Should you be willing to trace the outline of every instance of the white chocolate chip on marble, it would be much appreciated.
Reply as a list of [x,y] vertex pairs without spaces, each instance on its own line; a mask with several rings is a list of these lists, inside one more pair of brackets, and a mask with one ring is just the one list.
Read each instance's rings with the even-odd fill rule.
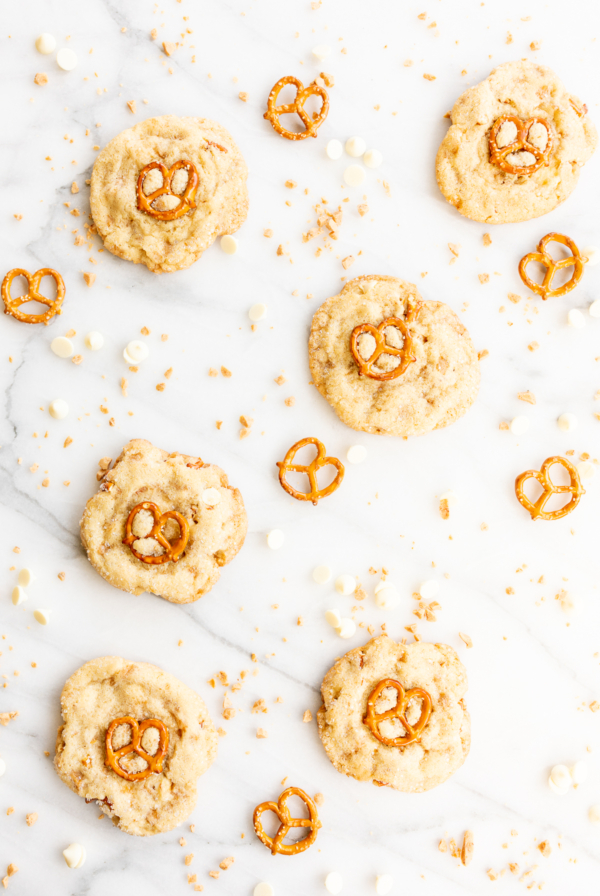
[[143,342],[139,340],[132,340],[127,345],[123,352],[123,356],[126,362],[131,365],[136,365],[147,358],[149,354],[148,346]]
[[350,618],[343,618],[340,625],[337,629],[338,634],[341,638],[346,639],[350,638],[355,634],[356,630],[356,623]]
[[381,152],[376,149],[370,149],[365,152],[363,159],[364,164],[371,169],[375,169],[380,167],[383,161],[383,157]]
[[420,585],[419,592],[421,596],[424,600],[431,600],[438,594],[439,590],[439,581],[431,579],[433,580],[427,580]]
[[588,461],[583,461],[575,465],[581,479],[591,479],[595,474],[596,470],[594,464]]
[[202,499],[205,504],[209,506],[213,507],[220,503],[221,499],[221,495],[217,488],[209,487],[203,491],[202,495]]
[[324,584],[330,580],[332,576],[332,571],[330,567],[326,565],[319,565],[314,569],[312,573],[312,577],[315,582],[319,584]]
[[32,584],[37,578],[29,568],[24,568],[20,570],[17,580],[18,585],[25,588]]
[[87,348],[93,351],[99,350],[103,347],[104,343],[104,338],[102,334],[98,331],[90,331],[85,337],[85,344]]
[[331,47],[327,45],[322,44],[316,46],[312,49],[312,53],[316,58],[317,60],[322,61],[330,55],[331,51]]
[[566,432],[572,431],[577,428],[578,423],[578,419],[575,414],[569,412],[561,414],[557,420],[558,427],[563,431]]
[[342,144],[339,140],[335,139],[331,139],[326,145],[325,151],[328,158],[332,160],[337,160],[341,157],[343,150]]
[[267,306],[262,303],[257,303],[252,306],[249,310],[248,315],[251,321],[255,322],[260,320],[266,316],[267,310]]
[[69,412],[69,407],[67,403],[64,399],[58,398],[50,402],[49,407],[49,412],[52,417],[59,420],[65,418]]
[[366,148],[366,142],[361,136],[353,136],[346,141],[345,146],[346,153],[352,157],[358,158],[364,155]]
[[68,846],[63,852],[63,854],[65,861],[69,868],[74,869],[81,868],[86,859],[86,850],[81,844],[73,843]]
[[521,435],[525,433],[529,429],[530,423],[529,418],[525,415],[518,415],[510,422],[510,431],[515,435]]
[[78,61],[77,56],[73,50],[66,48],[58,50],[56,61],[59,67],[60,68],[65,71],[72,71],[76,66]]
[[274,896],[275,891],[270,883],[262,881],[258,883],[255,887],[253,891],[253,896]]
[[354,593],[356,589],[356,581],[354,577],[348,574],[342,574],[335,580],[335,588],[337,592],[345,596],[348,596]]
[[27,600],[27,596],[24,590],[21,586],[18,585],[13,588],[11,598],[13,605],[17,606]]
[[587,764],[582,759],[573,765],[570,770],[573,785],[577,786],[584,783],[587,779],[589,774],[589,769]]
[[39,54],[47,55],[51,54],[56,49],[56,40],[50,33],[43,33],[36,39],[35,46]]
[[597,300],[590,304],[588,310],[591,317],[596,318],[600,317],[600,300]]
[[70,339],[66,337],[57,337],[51,341],[50,345],[52,352],[59,357],[64,358],[68,358],[72,356],[74,352],[74,346]]
[[355,164],[347,167],[344,172],[343,177],[345,183],[351,187],[358,187],[365,181],[365,171],[363,167],[357,164]]
[[222,237],[220,241],[220,245],[222,250],[228,255],[232,255],[236,253],[238,249],[238,241],[232,236],[227,234]]
[[275,529],[270,531],[267,535],[267,544],[270,549],[276,550],[282,547],[285,540],[285,536],[282,530]]
[[341,615],[339,611],[335,609],[331,609],[325,612],[325,617],[326,621],[335,629],[337,630],[341,627],[342,621]]
[[386,896],[391,892],[394,881],[390,874],[385,874],[381,875],[376,875],[375,888],[377,896]]
[[362,463],[366,459],[367,455],[367,450],[364,446],[360,445],[354,445],[349,448],[347,452],[347,459],[349,463],[354,464]]
[[340,894],[343,888],[343,879],[340,873],[336,871],[328,873],[325,879],[325,887],[329,894]]
[[600,259],[600,250],[595,246],[589,246],[581,250],[581,255],[588,259],[587,260],[586,264],[591,267],[599,263]]
[[382,581],[375,587],[375,602],[377,606],[383,609],[393,609],[399,604],[399,596],[396,588],[390,581]]
[[574,308],[569,311],[567,317],[568,326],[569,325],[575,328],[583,328],[585,325],[585,318],[580,310]]
[[550,787],[556,794],[563,795],[568,791],[572,784],[572,780],[570,770],[564,764],[558,764],[552,768],[548,781]]
[[44,625],[48,624],[51,610],[45,609],[36,609],[33,614],[35,619],[39,624]]

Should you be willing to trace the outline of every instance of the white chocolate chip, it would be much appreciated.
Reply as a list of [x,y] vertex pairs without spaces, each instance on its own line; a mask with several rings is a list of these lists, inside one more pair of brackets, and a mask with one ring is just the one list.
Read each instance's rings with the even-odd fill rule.
[[589,267],[594,266],[600,262],[600,250],[595,246],[590,246],[581,250],[581,255],[588,259],[586,263]]
[[525,433],[529,428],[530,424],[529,418],[524,415],[519,415],[512,419],[510,424],[510,428],[511,432],[515,435],[521,435]]
[[352,157],[358,158],[364,155],[366,148],[366,142],[361,136],[353,136],[346,141],[345,146],[346,153]]
[[450,491],[445,492],[440,496],[440,500],[445,500],[449,507],[455,506],[458,502],[458,498],[452,490],[448,490]]
[[202,499],[205,504],[209,506],[213,507],[220,503],[221,499],[221,494],[217,489],[213,487],[209,487],[203,491],[202,495]]
[[570,770],[564,764],[558,764],[552,768],[548,781],[549,785],[554,792],[563,796],[568,791],[572,784],[572,780]]
[[102,334],[98,331],[90,331],[85,337],[85,344],[87,348],[93,351],[96,351],[102,348],[104,344],[104,338]]
[[35,46],[38,52],[44,55],[49,55],[55,50],[56,44],[55,38],[50,33],[43,33],[36,39]]
[[343,150],[342,144],[339,140],[335,139],[331,139],[327,144],[325,149],[327,157],[332,160],[337,160],[341,157]]
[[366,459],[367,455],[367,450],[364,446],[360,445],[354,445],[349,448],[347,452],[347,459],[349,463],[354,464],[362,463]]
[[357,187],[361,185],[365,178],[365,171],[363,167],[357,164],[353,164],[346,168],[343,175],[344,182],[351,187]]
[[394,882],[392,876],[388,874],[381,875],[376,875],[375,888],[377,896],[386,896],[391,892]]
[[424,600],[431,600],[438,594],[439,590],[439,582],[436,580],[427,580],[422,583],[419,589],[419,593]]
[[340,873],[336,871],[328,873],[325,879],[325,887],[329,894],[340,894],[343,888],[343,879]]
[[589,773],[589,769],[585,761],[581,760],[573,765],[570,770],[572,781],[575,786],[582,784],[587,780]]
[[578,419],[575,414],[566,412],[558,417],[557,422],[558,426],[562,431],[567,432],[572,431],[577,428],[578,423]]
[[326,565],[320,565],[313,570],[312,577],[315,582],[319,584],[323,584],[327,582],[331,579],[332,575],[332,571],[330,567]]
[[596,472],[594,464],[588,461],[583,461],[577,464],[576,468],[579,474],[580,478],[585,479],[590,479],[594,476]]
[[591,806],[588,812],[588,817],[590,821],[594,824],[600,824],[600,805],[595,805]]
[[551,790],[558,795],[564,795],[570,790],[570,785],[565,786],[561,787],[555,784],[551,777],[548,780],[548,784]]
[[12,603],[16,606],[27,600],[27,596],[24,590],[21,586],[14,586],[11,597]]
[[251,321],[258,321],[265,317],[267,312],[267,306],[262,303],[257,303],[252,306],[249,310],[248,315]]
[[70,339],[66,337],[57,337],[52,340],[50,347],[54,354],[62,358],[68,358],[72,356],[74,352],[74,346]]
[[65,418],[69,412],[69,407],[67,403],[64,399],[58,398],[50,402],[49,407],[49,412],[52,417],[59,420]]
[[65,71],[72,71],[76,66],[78,61],[75,52],[67,48],[63,48],[58,51],[56,59],[59,68]]
[[33,573],[29,568],[24,568],[19,571],[17,581],[19,586],[23,587],[27,587],[35,581],[36,577]]
[[4,760],[0,757],[0,778],[6,771],[6,764]]
[[327,45],[322,44],[316,46],[312,49],[312,53],[316,58],[317,60],[322,61],[329,56],[331,52],[331,48]]
[[567,321],[569,325],[575,328],[583,328],[586,322],[583,313],[578,309],[571,309],[568,313],[567,317]]
[[342,618],[341,624],[337,630],[339,636],[344,639],[348,639],[354,635],[356,631],[356,625],[354,621],[350,618]]
[[588,310],[591,317],[596,318],[600,317],[600,300],[597,300],[590,304]]
[[325,617],[326,621],[335,629],[337,630],[341,627],[342,621],[341,615],[339,611],[335,609],[331,609],[325,612]]
[[227,254],[232,255],[236,253],[238,249],[238,243],[236,239],[230,235],[225,235],[221,238],[220,243],[221,249]]
[[34,617],[39,624],[43,625],[47,625],[49,621],[49,617],[51,611],[47,609],[38,609],[33,612]]
[[274,896],[275,891],[270,883],[266,882],[259,882],[256,886],[253,891],[253,896]]
[[356,589],[356,581],[354,577],[348,574],[342,574],[335,580],[335,588],[337,592],[345,596],[348,596],[354,593]]
[[149,354],[149,350],[147,344],[139,340],[134,340],[128,343],[123,353],[123,357],[128,364],[136,365],[147,358]]
[[378,583],[375,589],[375,602],[377,606],[383,609],[393,609],[399,604],[399,595],[394,585],[388,581]]
[[383,157],[381,152],[376,149],[370,149],[364,154],[363,161],[366,166],[371,169],[375,169],[380,167],[383,161]]
[[275,529],[270,531],[267,535],[267,544],[270,549],[276,550],[282,547],[285,540],[285,536],[282,530]]
[[63,854],[65,861],[69,868],[74,869],[82,867],[86,859],[86,850],[82,845],[75,843],[69,845],[63,852]]

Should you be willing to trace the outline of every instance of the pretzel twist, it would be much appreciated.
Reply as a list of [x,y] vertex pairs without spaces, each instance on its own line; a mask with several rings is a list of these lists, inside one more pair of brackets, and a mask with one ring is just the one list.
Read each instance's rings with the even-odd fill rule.
[[[422,303],[418,302],[406,316],[405,320],[394,317],[387,318],[376,327],[369,323],[360,324],[352,331],[350,339],[350,349],[357,366],[359,376],[365,375],[372,379],[380,381],[387,381],[395,379],[404,373],[410,364],[416,360],[413,350],[413,342],[407,323],[413,321],[421,311]],[[362,334],[369,334],[375,339],[376,345],[374,351],[367,360],[360,354],[358,340]],[[398,357],[402,359],[396,367],[387,371],[377,371],[372,369],[382,354]],[[385,335],[385,330],[388,326],[400,330],[404,340],[401,348],[397,348],[388,344]]]
[[[427,691],[418,687],[406,691],[399,681],[392,679],[385,679],[380,681],[370,695],[367,701],[367,711],[363,721],[377,739],[382,743],[388,746],[403,747],[418,740],[429,720],[432,709],[432,700]],[[377,713],[374,706],[384,690],[389,687],[395,688],[398,694],[396,705],[383,713]],[[397,717],[407,733],[405,735],[392,738],[385,737],[379,731],[380,722]],[[406,710],[411,700],[416,697],[422,700],[421,714],[415,725],[410,725],[406,719]]]
[[[556,520],[563,517],[575,509],[585,491],[582,486],[577,469],[569,460],[560,456],[551,456],[544,461],[539,471],[535,470],[529,470],[519,475],[515,481],[515,491],[517,499],[530,514],[532,519]],[[555,464],[562,465],[568,472],[571,481],[568,485],[558,486],[553,483],[549,474],[549,468]],[[553,494],[571,493],[572,499],[563,507],[554,511],[544,511],[545,505]],[[524,493],[524,483],[531,478],[535,479],[543,487],[543,492],[536,502],[532,502]]]
[[[56,270],[49,268],[43,268],[36,271],[33,275],[24,269],[15,268],[7,273],[2,283],[1,294],[5,307],[4,311],[19,321],[30,324],[41,323],[47,325],[54,316],[62,313],[62,304],[66,291],[63,279]],[[39,291],[41,280],[46,275],[53,277],[57,288],[57,295],[55,299],[50,299],[42,295]],[[23,276],[28,282],[28,292],[23,296],[12,299],[11,294],[12,281],[18,276]],[[21,305],[31,301],[37,301],[47,306],[47,311],[40,314],[30,314],[20,311]]]
[[[131,716],[113,719],[108,728],[105,736],[106,754],[105,764],[121,777],[129,781],[137,781],[142,780],[152,774],[162,773],[163,768],[163,760],[167,752],[169,743],[169,735],[168,730],[162,721],[152,718],[139,722]],[[121,766],[119,760],[125,756],[134,752],[146,761],[147,767],[141,772],[127,772]],[[144,733],[148,728],[156,728],[159,733],[159,741],[157,749],[154,755],[148,754],[141,746],[141,740]],[[124,724],[131,726],[131,741],[115,751],[112,745],[112,740],[115,729]]]
[[[254,829],[261,842],[271,850],[272,854],[295,855],[306,850],[315,842],[318,832],[322,825],[318,818],[317,808],[311,797],[298,787],[289,787],[280,796],[277,802],[270,801],[261,803],[255,808],[253,818]],[[290,812],[287,806],[287,801],[292,794],[297,796],[306,804],[310,817],[301,819],[291,817]],[[274,837],[267,836],[262,824],[262,814],[267,811],[273,811],[280,821],[280,825]],[[307,828],[311,830],[305,838],[290,844],[284,844],[283,841],[291,828]]]
[[[279,469],[279,481],[283,488],[295,499],[306,501],[310,500],[316,506],[319,500],[333,493],[340,485],[344,477],[345,468],[341,461],[334,457],[325,456],[325,446],[317,439],[313,437],[307,437],[294,444],[287,452],[282,462],[276,462]],[[310,489],[308,493],[301,492],[297,490],[287,482],[286,475],[288,471],[304,473],[308,476]],[[333,465],[337,470],[336,476],[332,482],[323,489],[319,489],[317,479],[317,473],[323,466]],[[317,449],[317,455],[308,465],[294,464],[293,460],[298,451],[312,443]]]
[[[489,135],[490,162],[496,165],[504,171],[511,174],[529,175],[535,172],[543,165],[548,165],[553,143],[552,133],[546,119],[535,117],[524,120],[512,115],[503,115],[494,122]],[[509,144],[500,148],[497,144],[497,136],[502,125],[507,122],[512,122],[517,128],[516,138]],[[536,123],[543,125],[547,132],[548,137],[546,147],[542,150],[528,140],[530,129]],[[523,151],[532,154],[535,158],[535,162],[528,166],[516,166],[507,161],[507,155]]]
[[[145,563],[152,564],[160,564],[171,561],[178,562],[186,547],[189,539],[189,525],[186,519],[179,513],[173,510],[161,513],[160,509],[154,502],[142,502],[134,507],[131,511],[126,522],[126,535],[122,543],[128,546],[135,557]],[[153,516],[154,522],[150,532],[143,536],[137,536],[133,533],[132,528],[135,518],[141,510],[146,510]],[[142,554],[133,547],[134,542],[143,538],[150,538],[160,544],[164,551],[163,555],[155,556]],[[179,525],[180,533],[179,538],[171,542],[162,534],[162,530],[170,518]]]
[[[522,280],[531,291],[541,296],[545,300],[550,297],[556,297],[564,295],[576,287],[583,274],[587,257],[582,255],[573,240],[562,234],[551,232],[543,237],[538,244],[537,251],[527,254],[520,260],[518,268]],[[550,242],[557,242],[566,246],[571,250],[572,255],[556,262],[546,250],[546,245]],[[530,278],[526,271],[527,267],[532,262],[538,262],[547,268],[542,283],[537,283]],[[571,266],[575,269],[569,281],[556,289],[552,289],[552,281],[558,271]]]
[[[301,140],[310,136],[316,138],[318,129],[326,118],[329,110],[329,99],[326,89],[313,82],[305,88],[301,81],[293,76],[285,76],[280,79],[271,90],[267,102],[267,109],[263,117],[270,122],[275,131],[288,140]],[[305,127],[305,131],[295,132],[289,131],[280,124],[279,117],[283,114],[297,113]],[[311,95],[321,96],[322,105],[318,115],[312,119],[304,109],[304,105]],[[278,106],[277,101],[280,93],[287,84],[292,84],[296,87],[297,93],[294,102]]]
[[[139,174],[137,185],[137,205],[138,209],[159,220],[170,221],[185,215],[196,208],[195,196],[199,181],[199,176],[196,168],[192,162],[185,160],[179,160],[168,169],[161,161],[155,160],[146,165]],[[143,191],[144,181],[149,172],[156,169],[160,170],[163,178],[163,185],[147,195]],[[181,194],[174,193],[170,187],[175,172],[182,169],[187,170],[188,176],[187,185]],[[154,201],[164,195],[171,195],[179,199],[179,203],[175,208],[167,210],[158,210],[153,207]]]

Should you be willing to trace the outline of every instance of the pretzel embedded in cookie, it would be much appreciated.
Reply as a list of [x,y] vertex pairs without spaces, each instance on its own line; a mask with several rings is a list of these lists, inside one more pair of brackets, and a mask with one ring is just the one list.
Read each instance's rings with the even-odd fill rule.
[[[139,210],[159,220],[170,221],[183,216],[196,208],[195,196],[199,181],[199,176],[196,168],[192,162],[187,160],[179,160],[168,169],[161,161],[155,160],[146,165],[139,174],[137,185],[137,206]],[[156,169],[160,170],[163,178],[163,185],[147,195],[143,191],[144,180],[149,173]],[[172,190],[171,183],[176,172],[183,169],[188,172],[188,180],[185,188],[181,194],[177,194]],[[179,204],[175,208],[160,210],[155,208],[153,203],[163,195],[173,196],[179,200]]]
[[[421,688],[416,687],[406,691],[401,683],[396,680],[387,678],[379,682],[368,698],[367,703],[367,711],[363,721],[377,739],[385,745],[402,747],[419,740],[422,733],[429,720],[432,709],[432,700],[428,692]],[[406,732],[405,735],[392,738],[386,737],[380,733],[379,728],[380,723],[393,718],[397,718]],[[382,713],[377,713],[375,707],[383,692],[386,688],[394,688],[397,692],[398,696],[396,704],[390,709]],[[413,698],[418,698],[422,701],[420,717],[414,725],[409,724],[406,718],[406,712],[408,705]]]
[[[27,270],[15,268],[7,273],[2,283],[1,294],[5,307],[5,313],[24,323],[43,323],[47,325],[54,316],[62,313],[62,303],[66,292],[64,280],[56,270],[49,268],[38,269],[32,276]],[[50,299],[42,295],[39,290],[42,277],[49,275],[56,281],[57,294],[55,299]],[[25,295],[15,298],[11,298],[11,288],[13,280],[18,276],[22,276],[27,280],[28,290]],[[22,305],[31,301],[35,301],[47,306],[47,310],[40,314],[29,314],[20,310]]]
[[[161,513],[160,509],[154,502],[141,502],[132,509],[126,522],[126,536],[123,540],[123,544],[127,545],[136,558],[147,564],[160,564],[171,561],[178,562],[186,547],[189,539],[189,525],[184,516],[173,510]],[[135,518],[140,511],[147,511],[153,516],[153,524],[149,533],[142,536],[133,534],[132,528]],[[145,539],[151,539],[157,542],[163,549],[163,553],[159,555],[145,555],[134,548],[134,542]],[[180,531],[179,537],[171,543],[161,532],[170,519],[174,520],[178,524]]]
[[[544,118],[534,117],[524,120],[512,115],[502,115],[494,123],[490,131],[489,140],[490,162],[496,165],[504,171],[511,174],[530,175],[544,165],[548,165],[553,143],[552,133],[548,123]],[[547,133],[547,140],[544,149],[539,148],[529,138],[530,130],[536,123],[542,125]],[[505,123],[512,123],[516,128],[515,138],[505,146],[499,147],[497,141],[500,130]],[[534,156],[535,161],[531,164],[526,166],[515,165],[508,161],[507,157],[513,153],[526,152]]]
[[[325,456],[325,446],[317,439],[313,437],[307,437],[294,444],[285,455],[283,462],[276,462],[279,469],[279,479],[282,486],[291,496],[299,500],[310,501],[316,506],[320,499],[333,493],[340,485],[344,477],[345,469],[341,461],[334,457]],[[308,493],[300,492],[287,482],[286,475],[288,471],[304,473],[308,476],[310,488]],[[293,460],[297,452],[309,444],[313,444],[317,449],[317,455],[308,465],[294,464]],[[321,468],[330,465],[337,469],[337,473],[333,481],[323,489],[319,489],[317,479],[317,473]]]
[[[289,787],[280,796],[277,802],[270,801],[259,804],[254,810],[253,821],[255,831],[262,843],[270,849],[273,855],[279,853],[283,855],[296,855],[306,850],[315,842],[318,832],[322,825],[318,818],[317,808],[311,797],[298,787]],[[294,795],[299,797],[306,804],[310,817],[301,819],[291,817],[287,804],[287,800]],[[262,814],[267,811],[271,811],[278,817],[280,824],[276,834],[272,837],[267,835],[262,824]],[[290,829],[298,827],[311,829],[309,833],[305,838],[290,844],[284,844],[283,841]]]
[[[582,255],[573,240],[562,234],[552,232],[545,235],[538,244],[536,252],[529,253],[520,260],[518,269],[522,280],[529,289],[539,295],[545,300],[550,297],[556,297],[564,295],[576,287],[582,276],[588,259]],[[571,256],[555,261],[546,250],[548,242],[556,242],[566,246],[571,250]],[[527,267],[532,262],[537,262],[544,266],[546,270],[542,283],[537,283],[530,278],[526,271]],[[552,281],[558,271],[570,266],[574,268],[571,278],[564,284],[556,289],[552,289]]]
[[[519,475],[515,481],[515,491],[517,499],[530,514],[532,519],[556,520],[563,517],[575,509],[585,491],[582,486],[577,468],[567,459],[560,456],[551,456],[544,461],[539,471],[535,470],[529,470]],[[550,467],[556,464],[563,466],[569,475],[570,481],[568,485],[558,486],[553,483],[549,474]],[[565,494],[570,493],[573,497],[564,507],[553,511],[544,511],[545,505],[554,494]],[[535,479],[542,487],[542,493],[536,502],[532,502],[524,493],[524,483],[530,479]]]
[[[163,769],[163,760],[168,750],[169,740],[168,730],[164,723],[160,720],[152,718],[139,722],[130,716],[114,719],[110,724],[105,735],[106,755],[105,764],[121,777],[129,781],[137,781],[142,780],[153,774],[161,773]],[[120,764],[120,759],[132,753],[138,754],[146,763],[146,768],[139,772],[127,772]],[[147,753],[141,746],[142,737],[145,731],[152,728],[156,729],[159,733],[159,739],[157,748],[154,754]],[[122,725],[129,725],[131,729],[131,741],[117,750],[113,749],[112,741],[115,730]]]
[[[284,76],[273,87],[270,92],[267,103],[267,109],[263,117],[270,122],[275,131],[288,140],[301,140],[310,136],[316,138],[318,129],[326,118],[329,110],[329,98],[326,90],[314,81],[305,88],[301,81],[293,76]],[[279,120],[280,115],[297,113],[306,129],[300,132],[292,132],[283,127]],[[294,102],[277,106],[277,101],[280,93],[289,83],[296,87],[297,93]],[[313,118],[305,111],[304,106],[309,97],[315,95],[319,96],[322,100],[322,105],[318,114]]]

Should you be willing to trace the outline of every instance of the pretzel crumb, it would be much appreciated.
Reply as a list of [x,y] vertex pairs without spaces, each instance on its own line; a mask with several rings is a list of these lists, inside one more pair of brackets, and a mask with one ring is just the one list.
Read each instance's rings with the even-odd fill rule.
[[439,841],[438,848],[438,850],[443,853],[447,852],[448,848],[447,844],[444,838]]
[[156,391],[162,392],[164,391],[166,387],[166,383],[162,382],[158,384],[157,384],[155,388],[156,388]]
[[509,32],[507,32],[506,40],[506,44],[511,44],[513,41],[513,35]]
[[461,639],[465,644],[467,648],[471,648],[473,647],[473,643],[471,638],[466,634],[462,632],[459,632],[459,636]]
[[302,721],[305,723],[308,723],[312,721],[312,714],[310,710],[306,710],[303,715]]
[[247,102],[249,97],[248,93],[246,92],[241,91],[238,95],[239,99],[243,102]]
[[512,303],[517,304],[520,302],[522,297],[520,295],[510,292],[507,295],[508,298]]
[[83,275],[84,280],[87,286],[90,287],[92,286],[96,279],[96,274],[92,272],[84,272]]
[[223,366],[221,366],[221,373],[224,377],[229,378],[232,376],[232,372],[227,368]]
[[220,876],[220,871],[209,871],[209,876],[214,879],[218,879]]
[[446,520],[449,518],[450,514],[449,506],[447,498],[441,498],[439,504],[439,512],[442,519]]
[[459,244],[448,243],[448,247],[453,255],[457,258],[459,256],[460,246]]
[[536,51],[540,49],[541,47],[541,41],[532,41],[530,44],[530,48],[532,51]]
[[365,203],[358,205],[357,209],[360,216],[362,217],[366,215],[368,213],[369,209],[368,205]]
[[268,737],[267,731],[266,730],[262,728],[258,728],[257,730],[256,737],[258,739],[264,739]]
[[350,255],[342,259],[341,263],[343,268],[346,270],[354,264],[355,260],[354,256]]
[[26,823],[28,827],[31,827],[37,822],[38,818],[38,813],[33,812],[26,815]]
[[484,233],[482,238],[483,240],[483,245],[487,247],[488,246],[492,244],[492,240],[490,234],[488,233]]
[[235,857],[231,856],[226,858],[219,864],[219,867],[223,870],[227,870],[235,861]]
[[184,863],[187,867],[188,866],[192,863],[194,856],[193,852],[184,857]]
[[492,869],[488,869],[487,874],[488,878],[492,881],[494,881],[498,880],[499,875]]
[[486,348],[478,353],[478,360],[480,361],[489,356],[489,352]]
[[466,830],[464,835],[460,858],[463,865],[465,866],[469,864],[473,858],[474,844],[473,834],[470,830]]
[[171,42],[163,42],[162,45],[165,55],[169,57],[173,55],[176,50],[176,45]]
[[324,804],[325,800],[324,796],[320,791],[313,796],[314,801],[317,806],[321,806]]
[[48,76],[44,73],[37,73],[34,78],[34,83],[39,86],[42,86],[48,83]]
[[196,883],[197,879],[197,874],[188,874],[188,884]]
[[126,105],[134,115],[136,112],[136,102],[135,100],[131,100],[126,102]]
[[532,405],[536,405],[536,399],[533,393],[528,391],[524,392],[517,393],[517,398],[522,401],[523,401]]
[[287,407],[291,407],[295,405],[295,397],[293,396],[289,396],[291,397],[286,398],[284,402]]
[[66,573],[64,572],[59,572],[57,575],[57,576],[60,581],[64,581],[66,577]]
[[208,375],[211,377],[217,377],[218,375],[218,370],[214,368],[209,368],[209,369]]
[[220,430],[222,426],[223,422],[222,420],[217,420],[216,422],[215,420],[215,425],[218,430]]
[[540,842],[537,846],[538,849],[544,857],[548,857],[551,854],[552,850],[548,841],[546,840]]
[[483,273],[478,275],[478,278],[481,284],[484,284],[489,282],[489,274],[485,273]]
[[263,231],[263,235],[267,238],[271,238],[273,235],[273,231],[270,229],[266,229]]
[[436,76],[432,75],[433,74],[424,73],[423,76],[423,78],[429,81],[432,81],[436,80]]
[[528,345],[528,350],[532,352],[536,351],[540,346],[537,342],[538,341],[534,341]]

